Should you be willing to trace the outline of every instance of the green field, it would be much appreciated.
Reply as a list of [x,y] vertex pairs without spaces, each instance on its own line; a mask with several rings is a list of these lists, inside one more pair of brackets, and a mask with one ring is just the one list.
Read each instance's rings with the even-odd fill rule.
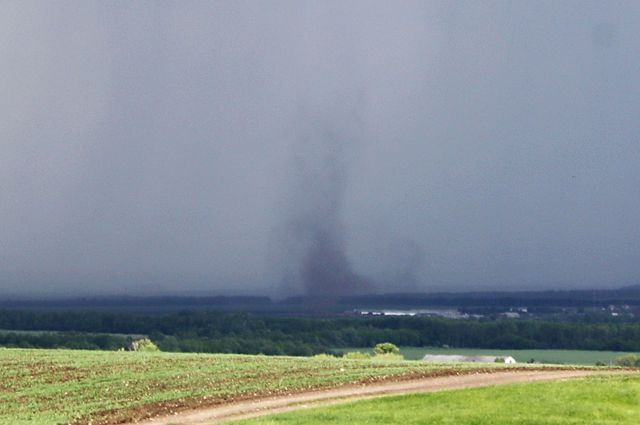
[[[619,357],[630,353],[625,352],[603,351],[567,350],[503,350],[495,349],[451,348],[421,347],[401,347],[401,352],[407,360],[419,360],[426,354],[450,354],[473,355],[483,355],[512,356],[520,363],[525,363],[533,359],[538,363],[564,364],[587,365],[595,365],[596,362],[601,362],[608,365],[612,363]],[[371,352],[370,348],[347,348],[335,350],[340,352],[353,351]]]
[[277,357],[232,355],[53,350],[0,349],[0,424],[27,425],[68,423],[78,419],[93,419],[95,423],[105,419],[130,419],[140,417],[149,412],[168,412],[180,408],[219,403],[235,399],[286,393],[353,383],[412,376],[429,376],[445,369],[468,370],[477,366],[469,365],[444,366],[405,361],[351,360],[332,358]]
[[571,425],[585,424],[606,425],[637,425],[640,417],[640,377],[619,376],[615,377],[593,377],[575,380],[500,386],[404,396],[387,397],[330,407],[305,410],[232,423],[234,425],[332,425],[363,425],[367,424],[406,425]]

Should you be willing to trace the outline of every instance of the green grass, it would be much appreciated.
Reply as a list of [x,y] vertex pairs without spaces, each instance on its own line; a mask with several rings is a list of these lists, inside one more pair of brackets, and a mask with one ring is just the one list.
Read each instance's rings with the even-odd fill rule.
[[99,420],[119,418],[124,419],[134,418],[141,409],[148,412],[164,402],[164,410],[207,403],[222,402],[228,399],[284,393],[401,376],[427,376],[445,368],[458,370],[478,367],[473,365],[437,365],[406,361],[351,360],[331,358],[309,358],[197,354],[49,350],[0,349],[0,424],[24,425],[54,424],[67,423],[79,418]]
[[[604,351],[568,350],[510,350],[488,349],[448,348],[425,347],[401,347],[401,352],[407,360],[419,360],[426,354],[451,354],[474,355],[496,355],[500,356],[509,355],[513,356],[518,362],[523,363],[528,362],[531,358],[540,363],[570,364],[581,365],[593,365],[597,362],[608,364],[612,363],[615,359],[628,353],[624,352]],[[352,351],[373,352],[368,348],[348,348],[336,350],[341,352]]]
[[577,380],[500,386],[404,396],[387,397],[324,408],[311,409],[236,422],[232,425],[332,425],[369,425],[373,424],[400,425],[576,425],[583,424],[606,425],[638,425],[640,416],[640,377],[618,376],[614,377],[593,377]]

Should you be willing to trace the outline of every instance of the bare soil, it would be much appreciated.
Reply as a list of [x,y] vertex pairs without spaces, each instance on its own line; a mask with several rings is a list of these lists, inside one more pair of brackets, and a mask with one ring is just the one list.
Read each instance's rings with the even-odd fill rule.
[[515,383],[522,383],[538,381],[571,379],[598,374],[629,373],[629,371],[593,370],[547,370],[541,369],[535,370],[518,369],[512,370],[490,371],[484,370],[473,373],[457,375],[428,377],[403,381],[367,383],[323,390],[303,392],[278,396],[253,399],[232,401],[228,403],[167,414],[150,419],[128,423],[127,425],[165,425],[169,424],[192,425],[206,425],[219,423],[231,420],[241,419],[314,407],[330,405],[384,395],[430,392]]

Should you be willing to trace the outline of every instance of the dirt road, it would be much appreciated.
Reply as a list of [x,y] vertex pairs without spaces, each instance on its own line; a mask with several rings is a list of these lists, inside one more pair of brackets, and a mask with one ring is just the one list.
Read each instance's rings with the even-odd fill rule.
[[428,378],[409,381],[382,383],[343,387],[334,389],[237,402],[224,405],[182,412],[174,415],[160,417],[136,423],[139,425],[164,425],[168,424],[201,425],[215,424],[234,419],[240,419],[313,407],[330,405],[383,395],[438,391],[515,383],[519,383],[548,380],[558,380],[582,377],[599,373],[616,373],[611,371],[599,372],[587,370],[525,371],[520,370]]

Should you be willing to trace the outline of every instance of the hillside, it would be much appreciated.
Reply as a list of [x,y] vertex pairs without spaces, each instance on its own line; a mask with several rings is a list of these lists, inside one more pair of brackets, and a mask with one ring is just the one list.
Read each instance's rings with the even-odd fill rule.
[[330,388],[347,384],[397,380],[477,370],[477,365],[440,366],[406,361],[351,360],[332,358],[305,358],[228,355],[54,350],[0,349],[0,424],[23,425],[43,425],[67,423],[115,423],[195,407],[225,403],[235,400],[293,393],[313,389]]

